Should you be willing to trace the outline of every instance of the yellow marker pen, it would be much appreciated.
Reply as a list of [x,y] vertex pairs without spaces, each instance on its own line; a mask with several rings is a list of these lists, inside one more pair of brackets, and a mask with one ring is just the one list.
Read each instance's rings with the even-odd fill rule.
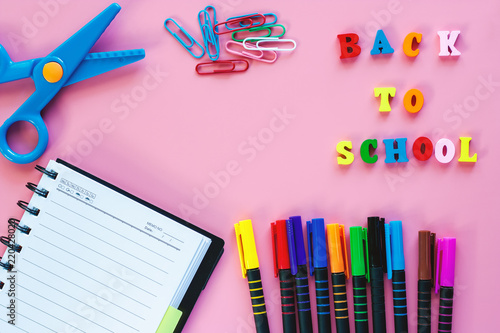
[[248,279],[251,300],[256,328],[257,333],[270,333],[269,326],[265,304],[264,295],[262,286],[261,277],[252,224],[251,220],[244,220],[235,224],[235,230],[243,277]]

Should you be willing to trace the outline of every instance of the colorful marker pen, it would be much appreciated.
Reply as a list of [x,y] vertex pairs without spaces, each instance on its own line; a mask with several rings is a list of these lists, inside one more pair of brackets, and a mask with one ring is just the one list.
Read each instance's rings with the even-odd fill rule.
[[390,223],[385,225],[386,255],[387,253],[387,269],[388,279],[392,279],[394,315],[395,333],[408,333],[407,299],[406,293],[405,264],[402,227],[402,221],[391,221]]
[[370,278],[368,266],[368,258],[367,229],[359,226],[354,227],[350,227],[351,262],[352,268],[353,296],[355,327],[355,333],[367,333],[369,332],[368,328],[367,295],[366,285],[367,281],[370,282]]
[[431,333],[431,295],[434,279],[435,238],[436,234],[425,230],[423,231],[419,231],[419,252],[418,275],[418,307],[417,314],[418,312],[417,333]]
[[301,217],[299,216],[292,216],[287,221],[287,231],[291,272],[295,277],[296,294],[299,325],[299,333],[313,333],[312,323],[310,299],[308,279],[307,268],[307,261],[302,228]]
[[307,222],[308,247],[309,251],[310,274],[315,276],[316,297],[317,307],[318,329],[318,333],[331,333],[331,321],[329,295],[327,259],[327,255],[325,233],[325,226],[324,219],[318,218]]
[[438,325],[438,333],[452,333],[452,316],[453,304],[455,264],[456,242],[456,238],[445,237],[438,240],[437,247],[436,276],[436,284],[435,288],[436,294],[440,288],[439,320]]
[[235,224],[235,231],[243,277],[248,279],[251,300],[256,328],[257,333],[270,333],[263,291],[255,242],[252,224],[251,220],[245,220]]
[[334,224],[329,224],[327,227],[327,234],[331,273],[333,294],[336,325],[336,333],[350,333],[349,322],[348,307],[346,289],[346,279],[349,279],[349,271],[347,253],[347,248],[345,234],[344,225]]
[[385,242],[384,219],[377,217],[368,217],[368,237],[369,257],[371,284],[372,315],[373,327],[373,333],[386,333],[385,295],[384,288],[384,272],[386,271]]
[[289,251],[288,246],[286,220],[279,220],[271,224],[274,270],[275,277],[279,277],[281,301],[283,328],[283,333],[296,333],[296,318],[295,311],[294,290],[293,279],[290,267]]

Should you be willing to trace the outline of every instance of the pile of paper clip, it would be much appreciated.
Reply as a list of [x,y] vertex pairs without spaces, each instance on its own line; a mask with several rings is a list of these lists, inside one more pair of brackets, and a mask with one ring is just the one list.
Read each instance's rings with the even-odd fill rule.
[[[220,35],[231,34],[232,39],[225,42],[225,48],[228,53],[266,63],[274,63],[278,57],[277,52],[292,51],[296,48],[296,42],[291,39],[282,39],[286,31],[284,25],[277,24],[277,16],[272,13],[263,14],[255,13],[227,18],[225,22],[218,23],[214,6],[208,6],[199,12],[198,19],[203,39],[203,46],[197,41],[182,27],[172,18],[165,19],[164,25],[167,31],[195,58],[202,58],[206,52],[211,62],[198,63],[195,68],[196,72],[201,75],[210,74],[244,72],[249,68],[249,62],[244,59],[235,59],[219,60],[221,43],[219,39]],[[173,28],[173,24],[178,28],[178,33],[174,32],[169,26]]]

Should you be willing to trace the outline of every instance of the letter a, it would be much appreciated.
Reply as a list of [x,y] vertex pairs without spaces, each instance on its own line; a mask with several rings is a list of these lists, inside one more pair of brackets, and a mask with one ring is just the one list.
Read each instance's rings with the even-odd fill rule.
[[370,53],[371,55],[386,54],[394,53],[394,50],[390,45],[383,31],[384,30],[378,30],[376,34],[376,35],[373,47]]

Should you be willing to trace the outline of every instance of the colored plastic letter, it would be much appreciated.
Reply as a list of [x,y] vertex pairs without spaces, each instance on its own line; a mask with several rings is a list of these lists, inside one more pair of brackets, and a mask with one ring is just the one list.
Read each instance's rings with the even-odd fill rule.
[[394,53],[394,50],[390,45],[383,31],[384,30],[378,30],[376,34],[376,35],[373,47],[370,53],[371,55],[386,54]]
[[416,159],[420,161],[424,161],[428,160],[431,156],[433,151],[433,145],[431,141],[431,140],[426,137],[420,137],[415,140],[415,141],[413,145],[413,153]]
[[419,53],[419,51],[418,46],[414,51],[412,47],[413,46],[413,42],[420,43],[422,39],[422,34],[413,32],[407,35],[404,40],[403,45],[403,50],[405,54],[409,57],[416,57]]
[[[462,53],[456,49],[454,45],[460,33],[459,29],[454,31],[442,31],[438,31],[437,34],[439,35],[440,39],[440,49],[439,56],[458,56]],[[451,50],[451,53],[448,51]]]
[[337,36],[339,40],[341,51],[340,59],[351,58],[355,57],[359,55],[361,51],[361,47],[356,43],[359,41],[359,37],[357,34],[353,33],[350,33],[346,34],[340,34]]
[[[437,160],[441,163],[445,164],[450,162],[453,158],[455,155],[455,147],[452,141],[448,139],[444,138],[442,138],[436,143],[435,148],[435,156]],[[444,153],[444,149],[446,146],[446,153]]]
[[460,162],[477,162],[477,153],[475,153],[471,158],[469,152],[471,137],[460,137],[461,145],[461,154],[458,160]]
[[[409,162],[408,161],[406,150],[406,144],[407,138],[399,138],[395,139],[387,139],[383,140],[385,146],[386,154],[385,163],[405,162]],[[396,161],[395,155],[398,154],[398,158]],[[397,147],[395,147],[395,142],[396,144]]]
[[[423,94],[417,89],[411,89],[409,90],[408,90],[404,97],[403,102],[405,108],[408,112],[412,113],[416,113],[420,111],[423,106],[424,100]],[[415,99],[415,100],[413,104],[413,99]]]
[[378,144],[376,139],[368,139],[364,141],[363,142],[360,147],[360,155],[362,159],[365,163],[371,164],[375,163],[378,159],[378,157],[375,153],[373,156],[370,156],[370,145],[374,150],[377,148]]
[[396,88],[394,87],[378,87],[374,88],[374,96],[377,97],[381,97],[379,109],[380,112],[387,112],[391,111],[391,109],[389,101],[389,96],[394,97],[396,92]]
[[352,142],[350,141],[342,141],[337,144],[337,151],[341,156],[337,156],[337,161],[339,165],[348,165],[352,163],[354,159],[354,154],[349,151],[352,149]]

